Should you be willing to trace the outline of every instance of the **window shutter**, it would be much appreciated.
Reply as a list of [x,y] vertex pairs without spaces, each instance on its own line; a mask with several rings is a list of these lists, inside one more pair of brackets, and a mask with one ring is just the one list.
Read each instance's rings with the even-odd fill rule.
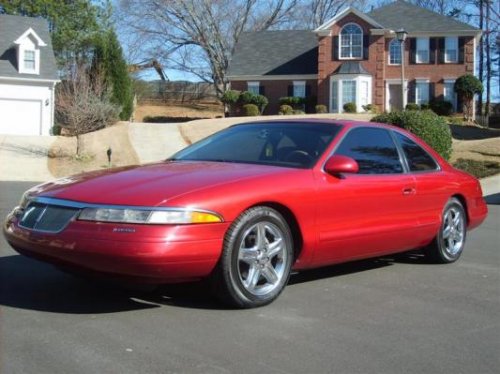
[[430,38],[429,43],[429,64],[435,64],[436,46],[437,42],[436,38]]
[[334,36],[332,39],[332,58],[333,60],[337,60],[339,59],[338,50],[339,37],[338,36]]
[[437,38],[438,44],[438,63],[443,64],[445,61],[445,38]]
[[429,83],[429,101],[433,100],[434,98],[435,100],[435,83]]
[[415,93],[416,87],[416,82],[413,80],[408,82],[407,92],[408,98],[407,97],[408,103],[415,103],[416,99],[416,91]]
[[458,63],[463,64],[464,62],[464,52],[465,38],[463,37],[459,37],[458,40],[458,48],[459,50]]
[[259,87],[259,94],[264,96],[265,94],[265,87],[261,85]]
[[310,85],[306,85],[305,90],[305,95],[307,99],[311,94],[311,87]]
[[411,64],[415,64],[416,62],[416,39],[414,38],[409,38],[410,46],[410,50],[409,63]]
[[288,85],[287,91],[287,95],[288,97],[292,97],[293,95],[293,85]]
[[369,58],[369,52],[370,36],[368,35],[364,35],[363,40],[363,58],[364,60],[368,60]]

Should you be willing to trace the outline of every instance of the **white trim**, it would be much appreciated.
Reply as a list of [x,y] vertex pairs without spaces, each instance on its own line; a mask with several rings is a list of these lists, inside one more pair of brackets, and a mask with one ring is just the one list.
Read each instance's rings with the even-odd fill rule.
[[358,10],[352,7],[349,7],[321,25],[312,31],[321,35],[319,36],[329,36],[327,35],[322,35],[322,31],[330,31],[331,27],[338,21],[346,16],[347,14],[352,13],[368,23],[379,28],[383,29],[385,28],[370,17]]
[[232,81],[259,81],[280,80],[318,80],[318,75],[316,74],[302,75],[254,75],[228,76],[227,78]]
[[23,33],[19,38],[14,41],[15,44],[22,44],[22,41],[30,34],[34,36],[37,42],[38,46],[47,46],[47,45],[38,35],[31,27]]
[[[397,85],[401,86],[401,79],[386,79],[385,82],[385,111],[389,111],[390,109],[390,90],[389,86],[392,85]],[[408,79],[405,79],[403,83],[404,83],[405,94],[404,97],[403,104],[402,102],[403,109],[407,107],[406,106],[408,102],[408,83],[409,83]]]
[[[408,38],[411,37],[438,37],[455,36],[459,37],[462,36],[468,36],[477,37],[481,35],[481,31],[465,30],[460,30],[456,31],[452,31],[432,32],[409,32],[407,36]],[[395,34],[395,31],[391,30],[390,31],[390,35]]]
[[10,77],[0,76],[0,83],[2,80],[7,81],[19,81],[24,82],[43,83],[57,83],[62,81],[59,79],[42,79],[30,78],[26,78]]
[[416,83],[430,83],[430,79],[428,78],[415,78]]

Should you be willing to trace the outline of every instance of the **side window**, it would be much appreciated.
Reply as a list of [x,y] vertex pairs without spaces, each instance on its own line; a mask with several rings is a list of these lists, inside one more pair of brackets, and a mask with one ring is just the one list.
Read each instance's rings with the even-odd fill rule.
[[387,174],[402,173],[403,169],[396,146],[389,132],[385,129],[369,128],[358,128],[350,131],[343,140],[335,152],[335,154],[344,155],[353,158],[359,163],[359,174]]
[[403,150],[407,160],[410,171],[424,171],[435,170],[439,167],[434,160],[426,151],[413,141],[405,136],[399,133],[395,132],[398,140]]

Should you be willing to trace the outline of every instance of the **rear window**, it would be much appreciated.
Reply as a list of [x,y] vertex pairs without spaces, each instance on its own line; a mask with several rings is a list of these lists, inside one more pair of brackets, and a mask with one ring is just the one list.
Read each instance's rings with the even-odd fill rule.
[[398,140],[404,152],[410,171],[428,171],[437,170],[438,166],[434,159],[421,147],[411,139],[397,132],[395,132]]

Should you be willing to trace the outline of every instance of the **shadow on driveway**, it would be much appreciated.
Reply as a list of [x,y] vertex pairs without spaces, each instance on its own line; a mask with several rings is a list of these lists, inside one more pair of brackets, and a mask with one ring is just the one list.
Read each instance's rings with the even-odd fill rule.
[[[197,282],[162,286],[149,291],[128,289],[122,284],[115,284],[105,281],[79,278],[65,273],[50,265],[19,255],[0,257],[0,305],[15,308],[56,313],[77,314],[102,314],[154,308],[165,306],[183,307],[197,309],[223,310],[227,308],[212,296],[208,282]],[[316,269],[292,274],[288,284],[290,286],[297,284],[342,276],[389,266],[397,263],[426,264],[425,257],[417,251],[397,255],[354,262]]]
[[451,130],[453,138],[460,140],[478,140],[492,138],[496,137],[500,137],[500,130],[496,129],[482,128],[474,126],[450,125]]

